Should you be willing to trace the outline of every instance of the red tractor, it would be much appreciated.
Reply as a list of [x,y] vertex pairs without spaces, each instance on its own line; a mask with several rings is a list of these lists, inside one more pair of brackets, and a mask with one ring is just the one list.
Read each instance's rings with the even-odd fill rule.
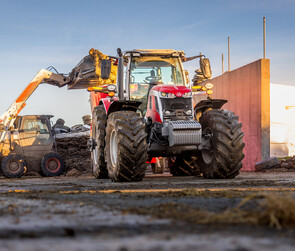
[[[182,63],[200,57],[200,67],[205,78],[209,78],[211,74],[209,60],[202,55],[186,59],[183,51],[167,50],[135,50],[123,52],[118,48],[118,57],[106,56],[97,51],[95,56],[94,50],[90,51],[90,56],[85,57],[73,70],[70,76],[73,81],[69,86],[70,89],[89,87],[93,117],[92,130],[92,136],[90,142],[93,172],[96,178],[105,178],[109,177],[114,181],[140,181],[144,176],[148,161],[155,157],[167,157],[171,173],[175,176],[193,175],[201,172],[204,178],[234,178],[242,167],[243,151],[243,133],[238,118],[234,113],[220,108],[228,101],[217,99],[212,99],[209,95],[207,100],[194,104],[191,91],[199,87],[191,87]],[[94,70],[100,81],[91,77]],[[208,86],[208,94],[212,92],[212,85]]]

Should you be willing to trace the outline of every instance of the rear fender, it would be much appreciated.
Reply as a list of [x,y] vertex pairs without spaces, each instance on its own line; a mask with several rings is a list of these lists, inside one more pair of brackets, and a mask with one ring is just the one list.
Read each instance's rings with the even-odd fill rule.
[[194,108],[195,116],[197,119],[198,120],[202,113],[203,113],[208,109],[220,109],[224,104],[228,102],[227,100],[221,99],[205,99],[207,100],[202,100],[198,103],[196,104]]
[[137,101],[119,100],[112,100],[108,98],[104,99],[101,99],[100,104],[103,104],[106,111],[107,116],[112,113],[117,111],[128,110],[136,112],[141,103],[142,102]]

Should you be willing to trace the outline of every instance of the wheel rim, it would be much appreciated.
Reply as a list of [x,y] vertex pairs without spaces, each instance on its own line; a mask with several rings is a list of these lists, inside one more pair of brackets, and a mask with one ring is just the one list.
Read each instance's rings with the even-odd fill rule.
[[14,174],[19,172],[20,168],[20,165],[18,161],[16,160],[12,160],[8,165],[9,172],[14,173]]
[[116,166],[117,160],[118,145],[117,144],[117,136],[115,130],[113,130],[110,136],[110,154],[111,162],[112,166]]
[[202,156],[203,160],[206,164],[210,164],[212,162],[213,158],[213,143],[212,139],[213,137],[213,133],[211,129],[210,128],[206,128],[204,131],[204,138],[207,142],[207,147],[202,150]]
[[96,129],[95,131],[96,124],[92,129],[92,136],[93,134],[95,138],[92,137],[91,142],[92,140],[91,144],[93,145],[94,144],[96,145],[94,147],[92,147],[92,152],[93,156],[91,157],[93,157],[92,161],[94,166],[97,165],[98,149],[98,148],[97,144],[95,144],[97,141],[95,141],[96,139]]
[[58,159],[54,158],[49,158],[51,159],[48,159],[46,166],[47,169],[51,172],[57,172],[60,168],[60,161]]
[[[97,163],[98,153],[98,147],[96,144],[93,150],[92,149],[93,155],[93,164],[95,165],[99,164]],[[93,141],[95,140],[93,139],[92,139]]]

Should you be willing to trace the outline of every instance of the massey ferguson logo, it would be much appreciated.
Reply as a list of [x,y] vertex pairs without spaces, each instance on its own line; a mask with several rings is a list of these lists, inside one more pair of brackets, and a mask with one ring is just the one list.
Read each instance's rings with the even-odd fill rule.
[[182,93],[181,92],[177,92],[175,95],[178,97],[181,97],[182,95]]

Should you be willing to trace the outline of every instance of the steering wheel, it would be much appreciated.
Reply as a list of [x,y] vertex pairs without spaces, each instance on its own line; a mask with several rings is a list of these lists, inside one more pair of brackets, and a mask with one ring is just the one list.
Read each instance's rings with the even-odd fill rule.
[[161,78],[160,76],[149,76],[145,78],[146,81],[153,82],[151,81],[156,82],[162,79]]

